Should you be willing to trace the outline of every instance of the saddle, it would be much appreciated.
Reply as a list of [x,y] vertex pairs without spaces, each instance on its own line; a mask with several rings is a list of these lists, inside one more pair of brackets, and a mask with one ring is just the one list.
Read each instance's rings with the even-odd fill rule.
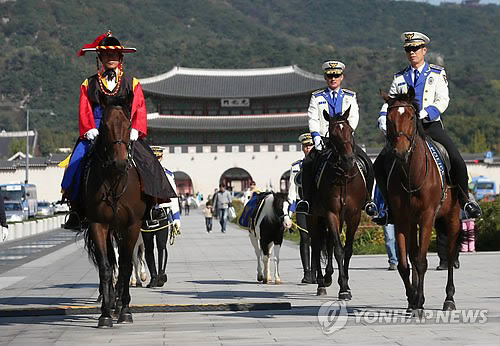
[[425,139],[426,144],[428,147],[434,161],[440,173],[442,185],[443,186],[447,181],[450,185],[452,182],[450,174],[451,164],[450,160],[449,155],[444,146],[438,142],[434,140],[429,137]]
[[264,198],[272,192],[262,192],[260,193],[255,193],[245,206],[241,215],[238,222],[243,227],[248,229],[255,228],[255,222],[257,218],[258,214],[261,209],[263,202]]

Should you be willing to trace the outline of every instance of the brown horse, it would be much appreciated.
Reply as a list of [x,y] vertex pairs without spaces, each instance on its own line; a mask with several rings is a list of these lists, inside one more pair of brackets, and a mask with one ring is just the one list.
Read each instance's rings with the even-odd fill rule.
[[[353,130],[348,121],[349,109],[344,114],[331,117],[325,110],[324,117],[329,123],[329,142],[326,146],[332,149],[326,164],[317,193],[312,201],[312,214],[307,216],[307,223],[312,243],[312,270],[317,272],[317,295],[326,295],[326,287],[330,286],[332,282],[333,266],[332,262],[333,252],[337,262],[339,273],[338,281],[340,288],[338,295],[339,299],[348,300],[352,298],[351,292],[348,282],[348,270],[352,252],[354,236],[360,222],[361,212],[367,198],[367,192],[365,182],[355,161],[356,153],[353,135]],[[323,278],[320,264],[321,250],[325,245],[328,255],[328,261]],[[342,247],[340,235],[345,221],[347,226],[345,243]]]
[[[90,163],[85,175],[85,210],[90,226],[85,235],[86,244],[89,256],[98,268],[100,281],[100,291],[102,295],[101,315],[98,322],[98,327],[113,327],[111,310],[115,304],[115,293],[117,298],[118,323],[133,323],[132,315],[129,308],[130,299],[129,282],[132,270],[132,258],[134,247],[138,238],[142,221],[146,208],[146,200],[141,191],[141,185],[138,171],[132,164],[133,142],[129,142],[131,124],[129,112],[123,107],[115,105],[107,105],[104,111],[99,132],[100,134],[95,144]],[[115,291],[112,284],[113,268],[117,265],[111,241],[113,237],[117,240],[119,253],[119,273]]]
[[[453,279],[453,265],[456,253],[457,238],[460,231],[459,214],[460,210],[456,189],[445,182],[442,188],[439,170],[434,163],[432,155],[425,142],[425,135],[422,123],[418,118],[418,106],[415,102],[415,91],[410,87],[408,93],[399,95],[393,98],[384,93],[380,93],[388,104],[387,121],[387,142],[391,150],[388,175],[376,177],[384,197],[388,202],[393,212],[393,219],[396,231],[396,239],[400,257],[398,269],[405,286],[408,303],[408,311],[414,310],[418,313],[422,312],[424,301],[424,278],[428,265],[427,256],[433,225],[437,230],[448,233],[448,278],[446,288],[446,298],[442,310],[455,310],[455,305],[453,297],[455,290]],[[409,278],[410,271],[407,258],[409,254],[412,270],[412,283]]]

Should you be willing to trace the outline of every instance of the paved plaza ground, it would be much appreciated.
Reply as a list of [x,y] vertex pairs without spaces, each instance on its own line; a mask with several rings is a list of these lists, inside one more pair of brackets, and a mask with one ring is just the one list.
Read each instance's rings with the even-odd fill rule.
[[[248,311],[149,312],[134,314],[134,324],[117,324],[111,329],[96,329],[98,314],[55,316],[32,316],[0,317],[0,345],[28,345],[55,344],[60,345],[127,344],[148,345],[254,345],[281,344],[300,345],[309,344],[392,345],[500,345],[500,252],[465,254],[461,256],[461,267],[455,274],[457,308],[480,317],[473,323],[465,323],[461,310],[451,324],[435,318],[442,307],[445,296],[446,273],[433,270],[438,262],[436,254],[429,254],[429,269],[425,285],[427,319],[424,324],[400,314],[406,307],[403,285],[397,272],[387,271],[387,257],[383,255],[354,256],[351,262],[350,281],[353,297],[344,310],[347,314],[332,318],[333,325],[318,322],[318,312],[324,303],[337,308],[337,270],[327,297],[316,298],[316,285],[299,284],[301,273],[298,246],[289,242],[285,243],[281,252],[280,271],[283,284],[257,284],[255,256],[246,232],[231,224],[226,234],[221,233],[216,223],[212,234],[207,234],[204,229],[204,220],[199,210],[192,210],[191,215],[182,218],[182,234],[169,249],[168,282],[163,288],[131,288],[132,305],[157,304],[191,304],[201,307],[205,304],[244,303],[291,303],[291,309]],[[73,241],[73,232],[59,230],[36,241],[1,245],[0,250],[0,314],[11,309],[96,305],[98,276],[96,270],[89,262],[81,241]],[[56,244],[53,252],[45,250],[32,258],[28,255],[12,255],[13,251],[24,249],[50,248],[51,244]],[[377,316],[388,311],[395,312],[392,318],[377,320]]]

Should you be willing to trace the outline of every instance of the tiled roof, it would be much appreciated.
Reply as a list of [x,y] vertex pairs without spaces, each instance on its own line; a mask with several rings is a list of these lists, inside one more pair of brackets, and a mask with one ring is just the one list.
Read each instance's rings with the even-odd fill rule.
[[286,114],[245,115],[227,116],[192,116],[168,115],[148,114],[148,128],[167,129],[173,131],[181,130],[196,131],[208,131],[215,130],[219,131],[250,130],[264,129],[266,130],[281,129],[300,129],[307,128],[308,124],[307,113],[290,113]]
[[310,73],[294,65],[290,66],[271,68],[236,70],[222,69],[199,69],[179,67],[175,67],[168,72],[160,75],[140,80],[145,93],[176,97],[203,98],[240,98],[271,97],[309,93],[314,90],[325,87],[325,82],[323,76]]

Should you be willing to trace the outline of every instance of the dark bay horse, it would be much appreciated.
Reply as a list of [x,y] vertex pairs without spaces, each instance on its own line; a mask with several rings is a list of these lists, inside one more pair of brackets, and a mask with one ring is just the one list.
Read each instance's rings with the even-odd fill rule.
[[[90,163],[85,175],[85,209],[90,225],[85,234],[86,246],[90,257],[98,268],[100,281],[100,291],[102,295],[101,315],[98,322],[98,327],[112,327],[113,323],[111,313],[116,297],[117,301],[118,323],[133,323],[132,315],[129,308],[130,299],[129,282],[132,271],[132,255],[139,235],[143,217],[147,206],[146,200],[141,191],[141,184],[138,172],[132,163],[133,143],[129,141],[131,123],[129,111],[124,107],[112,104],[108,104],[105,108],[99,131],[99,135],[94,147]],[[112,244],[113,237],[118,242],[119,262],[118,282],[115,290],[112,283],[113,269],[117,264]]]
[[[365,182],[355,161],[356,154],[352,128],[349,124],[348,120],[350,108],[344,114],[332,117],[325,111],[323,115],[329,123],[329,142],[326,146],[332,149],[322,175],[317,193],[313,201],[312,214],[307,216],[307,223],[312,243],[312,270],[317,272],[317,295],[326,295],[326,288],[332,284],[332,275],[334,271],[332,262],[333,253],[337,262],[339,273],[338,281],[340,288],[338,295],[339,299],[348,300],[352,298],[351,290],[348,284],[348,273],[349,263],[352,256],[352,249],[354,236],[360,222],[361,212],[367,198],[367,191]],[[320,263],[321,251],[325,243],[328,256],[328,262],[323,277]],[[347,225],[346,232],[345,245],[343,246],[340,237],[344,223]]]
[[[448,276],[446,288],[446,298],[442,310],[455,310],[455,305],[453,297],[455,290],[453,279],[453,265],[456,253],[456,245],[460,230],[459,214],[460,209],[456,190],[445,181],[442,188],[440,173],[425,142],[425,135],[422,123],[418,118],[418,106],[415,102],[414,88],[409,88],[409,92],[392,98],[384,93],[380,93],[388,104],[387,121],[387,140],[391,150],[388,175],[375,177],[379,183],[387,181],[385,188],[380,188],[392,209],[400,258],[398,266],[398,270],[405,286],[409,311],[414,310],[421,314],[424,302],[424,278],[428,265],[427,254],[433,227],[448,234]],[[412,275],[412,282],[410,283],[409,275],[408,254],[411,263]]]

